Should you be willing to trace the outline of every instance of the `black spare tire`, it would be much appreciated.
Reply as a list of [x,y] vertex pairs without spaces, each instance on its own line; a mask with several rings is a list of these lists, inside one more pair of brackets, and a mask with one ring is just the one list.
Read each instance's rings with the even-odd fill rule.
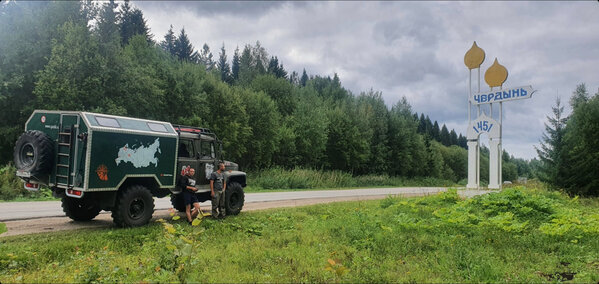
[[231,182],[227,187],[225,191],[225,199],[226,215],[238,215],[242,209],[244,204],[244,192],[242,187],[239,183],[235,182]]
[[17,169],[31,173],[31,175],[36,176],[48,174],[51,172],[55,154],[54,143],[48,135],[40,131],[34,130],[29,130],[22,134],[18,139],[15,145],[14,152],[14,162]]

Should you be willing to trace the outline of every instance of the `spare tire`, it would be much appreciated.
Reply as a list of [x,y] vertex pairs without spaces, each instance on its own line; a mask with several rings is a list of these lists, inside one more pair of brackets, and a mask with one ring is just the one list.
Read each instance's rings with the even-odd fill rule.
[[15,165],[18,170],[26,171],[30,173],[34,176],[49,174],[51,172],[53,163],[54,163],[55,151],[54,143],[48,135],[40,131],[34,130],[29,130],[22,134],[16,142],[13,156]]

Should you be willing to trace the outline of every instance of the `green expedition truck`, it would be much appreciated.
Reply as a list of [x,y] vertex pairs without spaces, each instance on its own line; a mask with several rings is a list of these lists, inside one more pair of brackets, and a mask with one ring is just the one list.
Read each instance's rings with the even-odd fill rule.
[[202,202],[210,199],[209,176],[216,169],[219,162],[225,163],[225,176],[227,181],[226,200],[227,214],[239,214],[244,204],[244,188],[246,184],[246,174],[238,170],[238,164],[221,160],[222,144],[209,129],[177,125],[164,122],[86,112],[35,110],[26,123],[25,132],[17,140],[14,151],[14,162],[17,169],[16,175],[24,181],[26,190],[37,190],[43,185],[51,189],[55,197],[61,198],[63,210],[67,216],[76,221],[88,221],[97,216],[101,210],[112,211],[112,217],[117,226],[128,227],[146,225],[151,218],[154,210],[154,197],[162,198],[170,195],[173,207],[180,211],[185,210],[177,182],[184,167],[196,168],[195,176],[198,199]]

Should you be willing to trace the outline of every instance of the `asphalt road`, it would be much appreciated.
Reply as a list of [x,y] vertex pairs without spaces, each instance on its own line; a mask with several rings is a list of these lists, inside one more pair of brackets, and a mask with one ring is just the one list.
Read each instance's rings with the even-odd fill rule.
[[[275,192],[245,193],[245,203],[266,202],[290,200],[313,199],[323,199],[339,197],[351,197],[381,195],[385,196],[390,195],[423,195],[434,194],[446,190],[446,188],[438,187],[408,187],[404,188],[379,188],[339,190],[303,191]],[[30,202],[6,202],[0,203],[0,221],[21,220],[26,219],[64,216],[60,201],[34,201]],[[163,198],[155,198],[155,210],[172,208],[169,197]],[[459,190],[460,194],[469,196],[481,192],[475,190]],[[210,200],[201,204],[203,208],[210,205]]]
[[[300,206],[341,201],[352,201],[380,199],[390,195],[407,197],[414,196],[424,196],[446,191],[448,188],[436,187],[406,187],[404,188],[377,188],[342,190],[302,191],[280,192],[248,193],[245,196],[245,205],[242,212],[275,208]],[[113,227],[110,212],[103,212],[91,222],[75,222],[65,216],[63,212],[59,201],[38,201],[36,202],[8,202],[0,203],[0,221],[6,223],[8,230],[2,237],[43,232],[91,228]],[[155,199],[155,207],[154,218],[169,218],[170,198]],[[491,192],[480,190],[459,190],[458,192],[461,196],[466,198]],[[201,208],[206,212],[210,207],[210,200],[201,204]]]

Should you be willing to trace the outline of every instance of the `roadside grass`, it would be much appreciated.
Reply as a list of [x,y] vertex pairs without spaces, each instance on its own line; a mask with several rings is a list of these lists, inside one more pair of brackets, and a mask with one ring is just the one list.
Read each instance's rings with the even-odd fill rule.
[[420,186],[440,186],[447,187],[465,185],[451,181],[427,177],[414,178],[396,177],[392,177],[385,174],[379,175],[371,175],[353,176],[349,173],[341,171],[322,171],[310,169],[298,168],[290,170],[276,167],[260,171],[248,173],[248,186],[244,191],[249,192],[287,191],[292,190],[342,189],[357,188]]
[[455,190],[423,198],[405,198],[389,197],[383,200],[333,203],[295,208],[266,210],[231,216],[223,221],[205,219],[198,228],[190,226],[181,219],[130,229],[87,230],[0,238],[0,282],[270,282],[554,282],[570,280],[576,282],[598,282],[599,278],[599,204],[596,199],[570,198],[560,193],[517,187],[465,200],[460,199]]

